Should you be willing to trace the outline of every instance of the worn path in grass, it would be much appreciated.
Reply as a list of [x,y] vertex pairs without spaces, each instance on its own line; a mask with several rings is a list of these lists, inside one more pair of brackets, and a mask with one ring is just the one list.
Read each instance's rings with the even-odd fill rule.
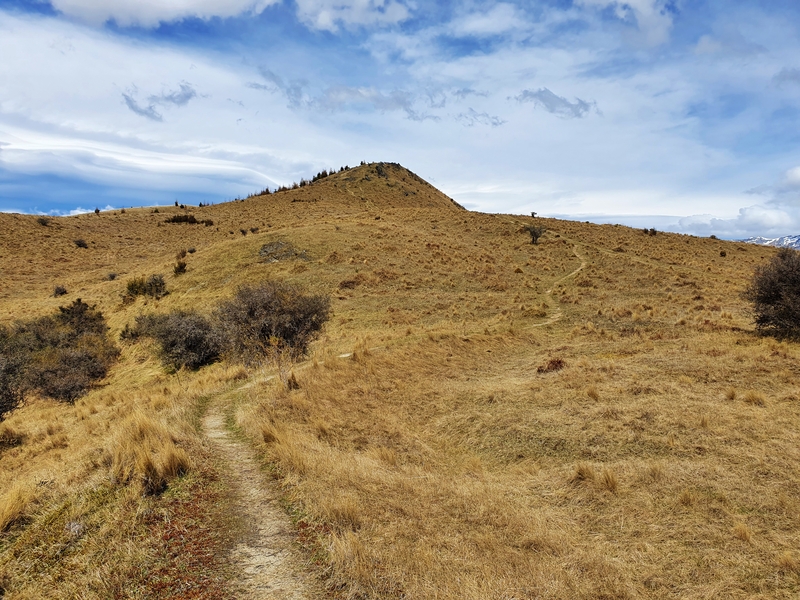
[[203,420],[203,432],[216,448],[229,484],[233,507],[244,526],[242,536],[232,550],[229,558],[240,575],[239,580],[235,582],[235,590],[241,598],[257,600],[303,600],[324,597],[323,593],[303,568],[301,560],[293,547],[290,521],[278,504],[279,493],[262,472],[251,448],[233,435],[226,425],[224,411],[226,399],[230,401],[231,395],[225,394],[212,401]]

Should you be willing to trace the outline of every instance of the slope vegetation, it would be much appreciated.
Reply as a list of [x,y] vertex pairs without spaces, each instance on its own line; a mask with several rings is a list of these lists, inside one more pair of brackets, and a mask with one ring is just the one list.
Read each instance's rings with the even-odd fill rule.
[[[223,362],[191,372],[165,370],[148,344],[120,342],[121,357],[104,382],[72,405],[32,396],[0,425],[0,583],[11,597],[223,597],[244,594],[236,541],[249,531],[223,462],[201,424],[209,405],[224,417],[232,436],[248,442],[263,464],[265,483],[276,487],[302,553],[294,565],[334,598],[792,598],[800,592],[799,383],[797,345],[756,336],[740,294],[755,267],[774,255],[773,248],[604,225],[537,219],[548,230],[535,246],[524,229],[530,217],[470,213],[399,165],[376,163],[339,172],[302,188],[214,206],[128,210],[39,221],[30,215],[0,215],[0,322],[44,316],[78,296],[103,312],[115,338],[137,315],[192,308],[207,313],[243,284],[271,278],[291,282],[332,299],[332,317],[303,362],[246,368]],[[128,280],[163,273],[169,293],[165,297],[122,300]],[[167,486],[149,494],[138,475],[147,456]],[[164,222],[187,213],[214,225]],[[186,273],[173,275],[176,253],[185,249]],[[66,296],[52,297],[55,285],[66,287]]]

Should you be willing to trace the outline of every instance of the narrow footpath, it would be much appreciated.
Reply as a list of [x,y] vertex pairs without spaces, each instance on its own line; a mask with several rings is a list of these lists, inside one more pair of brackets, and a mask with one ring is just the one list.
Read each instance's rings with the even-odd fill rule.
[[222,464],[222,472],[226,474],[233,501],[232,505],[244,527],[242,535],[232,550],[229,558],[240,575],[233,588],[239,597],[250,600],[309,600],[324,597],[324,593],[305,571],[299,553],[292,545],[291,523],[278,504],[279,493],[275,485],[260,468],[253,451],[246,443],[236,439],[226,427],[223,402],[227,394],[213,400],[203,420],[203,431],[218,452],[218,457]]

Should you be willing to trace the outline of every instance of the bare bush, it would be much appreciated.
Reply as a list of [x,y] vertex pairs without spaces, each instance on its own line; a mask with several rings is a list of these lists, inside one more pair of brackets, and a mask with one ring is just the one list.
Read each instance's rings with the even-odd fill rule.
[[787,248],[781,248],[771,262],[756,268],[753,277],[743,295],[745,299],[751,302],[756,328],[760,331],[778,336],[795,338],[800,337],[800,252]]
[[28,322],[18,323],[12,328],[0,330],[0,416],[16,408],[22,400],[26,392],[34,390],[42,394],[58,400],[73,402],[91,388],[97,380],[102,379],[118,356],[118,350],[107,338],[107,327],[103,314],[77,298],[71,305],[59,308],[57,315],[41,317]]
[[222,346],[222,338],[218,331],[207,318],[194,312],[178,311],[165,315],[144,315],[136,318],[135,328],[126,328],[123,332],[123,339],[135,339],[141,336],[152,338],[159,344],[162,361],[175,369],[185,368],[194,370],[218,360]]
[[234,298],[224,303],[217,309],[216,316],[227,338],[227,345],[230,352],[244,362],[258,362],[272,352],[286,352],[295,357],[305,353],[309,344],[317,335],[328,318],[330,309],[330,299],[321,295],[306,295],[298,286],[275,282],[266,282],[256,286],[244,286],[239,289]]
[[543,236],[546,231],[546,227],[534,224],[529,224],[524,226],[525,231],[530,234],[531,238],[531,244],[537,244],[539,239]]

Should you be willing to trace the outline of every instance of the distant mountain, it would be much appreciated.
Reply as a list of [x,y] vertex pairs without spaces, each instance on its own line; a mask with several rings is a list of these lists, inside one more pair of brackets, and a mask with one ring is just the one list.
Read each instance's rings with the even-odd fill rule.
[[793,235],[789,236],[785,236],[776,238],[753,237],[739,241],[747,243],[778,247],[785,247],[797,249],[800,249],[800,235]]

